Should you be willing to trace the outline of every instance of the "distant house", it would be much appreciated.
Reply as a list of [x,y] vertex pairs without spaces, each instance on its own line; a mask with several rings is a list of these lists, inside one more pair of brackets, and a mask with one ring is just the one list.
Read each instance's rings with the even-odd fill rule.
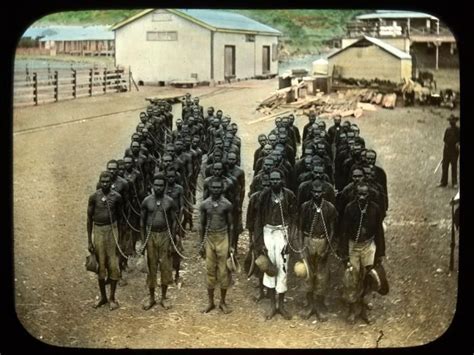
[[364,35],[380,39],[387,43],[404,51],[413,54],[417,59],[417,65],[423,68],[456,67],[459,65],[457,50],[456,40],[449,28],[445,25],[436,17],[432,15],[424,13],[408,11],[399,11],[379,10],[374,12],[357,16],[355,21],[348,24],[346,33],[341,40],[341,46],[346,47]]
[[282,34],[277,30],[241,15],[225,11],[198,9],[148,9],[112,27],[115,32],[116,56],[116,64],[126,67],[130,66],[135,80],[139,82],[164,85],[169,83],[190,81],[221,82],[231,79],[239,79],[250,78],[262,75],[276,75],[278,71],[277,49],[278,39]]
[[364,36],[349,45],[334,52],[327,56],[330,74],[347,78],[372,80],[370,79],[388,80],[397,83],[401,82],[404,78],[411,79],[412,69],[412,59],[409,54],[379,39],[366,36]]
[[39,48],[49,51],[51,55],[62,54],[74,55],[109,56],[114,56],[114,34],[108,26],[49,26],[47,27],[32,27],[28,29],[22,37],[34,40],[38,43]]

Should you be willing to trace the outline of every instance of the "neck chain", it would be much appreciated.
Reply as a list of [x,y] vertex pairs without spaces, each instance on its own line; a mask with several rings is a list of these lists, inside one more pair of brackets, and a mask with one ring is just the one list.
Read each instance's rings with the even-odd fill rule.
[[367,210],[368,202],[363,209],[361,207],[359,202],[358,201],[358,206],[361,213],[358,229],[357,234],[355,239],[355,243],[357,243],[360,237],[360,236],[362,225],[363,220]]

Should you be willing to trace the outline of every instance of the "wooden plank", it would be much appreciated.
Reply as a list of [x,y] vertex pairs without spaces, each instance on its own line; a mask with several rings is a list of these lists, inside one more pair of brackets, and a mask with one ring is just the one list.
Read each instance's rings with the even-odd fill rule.
[[358,102],[357,104],[357,108],[359,108],[365,111],[377,111],[377,109],[375,105],[368,103]]
[[292,112],[290,111],[292,110],[283,110],[285,111],[280,111],[269,116],[264,116],[254,120],[247,122],[247,125],[249,125],[269,120],[277,116]]

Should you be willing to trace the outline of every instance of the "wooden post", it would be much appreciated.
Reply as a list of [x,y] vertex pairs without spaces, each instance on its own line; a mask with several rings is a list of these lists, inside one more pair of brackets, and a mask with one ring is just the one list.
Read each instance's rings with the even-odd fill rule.
[[91,67],[89,74],[89,96],[92,96],[93,82],[93,70]]
[[38,85],[37,74],[35,71],[33,74],[33,86],[34,104],[37,105],[38,105]]
[[75,69],[72,69],[73,85],[73,98],[76,98],[77,94],[77,84],[76,86],[77,82],[77,77],[76,73],[77,74]]
[[129,76],[128,80],[129,84],[128,91],[131,91],[131,66],[129,66],[129,70],[128,74]]
[[434,42],[436,49],[436,55],[435,66],[435,70],[438,70],[439,68],[439,44],[438,42]]
[[108,69],[104,68],[103,78],[104,80],[103,85],[103,89],[104,95],[107,91],[107,70]]
[[58,76],[58,72],[57,69],[54,73],[54,81],[55,85],[54,90],[54,96],[56,103],[58,100],[59,87]]

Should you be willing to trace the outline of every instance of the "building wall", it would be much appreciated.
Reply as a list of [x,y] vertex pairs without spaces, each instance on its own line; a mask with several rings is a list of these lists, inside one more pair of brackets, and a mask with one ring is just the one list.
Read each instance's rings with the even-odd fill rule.
[[272,55],[271,51],[274,50],[272,44],[277,44],[278,40],[276,36],[267,36],[255,35],[255,42],[247,42],[245,34],[219,32],[214,33],[214,80],[219,81],[224,81],[224,49],[226,45],[231,45],[235,46],[235,72],[236,78],[251,78],[257,75],[262,75],[262,70],[263,46],[266,45],[270,47],[270,73],[274,74],[278,73],[278,60],[272,62]]
[[335,65],[342,66],[342,76],[346,78],[365,79],[369,80],[377,78],[381,80],[389,80],[395,82],[401,81],[401,60],[378,47],[373,45],[368,47],[351,47],[338,53],[332,57],[328,58],[329,66],[329,72],[332,73]]
[[[141,81],[145,83],[157,83],[161,81],[167,82],[174,80],[192,80],[191,74],[197,74],[197,81],[210,81],[210,30],[204,28],[173,14],[170,14],[171,21],[152,21],[152,12],[116,30],[115,50],[116,56],[116,65],[131,67],[133,77],[136,82]],[[147,31],[177,31],[177,41],[147,41]]]

